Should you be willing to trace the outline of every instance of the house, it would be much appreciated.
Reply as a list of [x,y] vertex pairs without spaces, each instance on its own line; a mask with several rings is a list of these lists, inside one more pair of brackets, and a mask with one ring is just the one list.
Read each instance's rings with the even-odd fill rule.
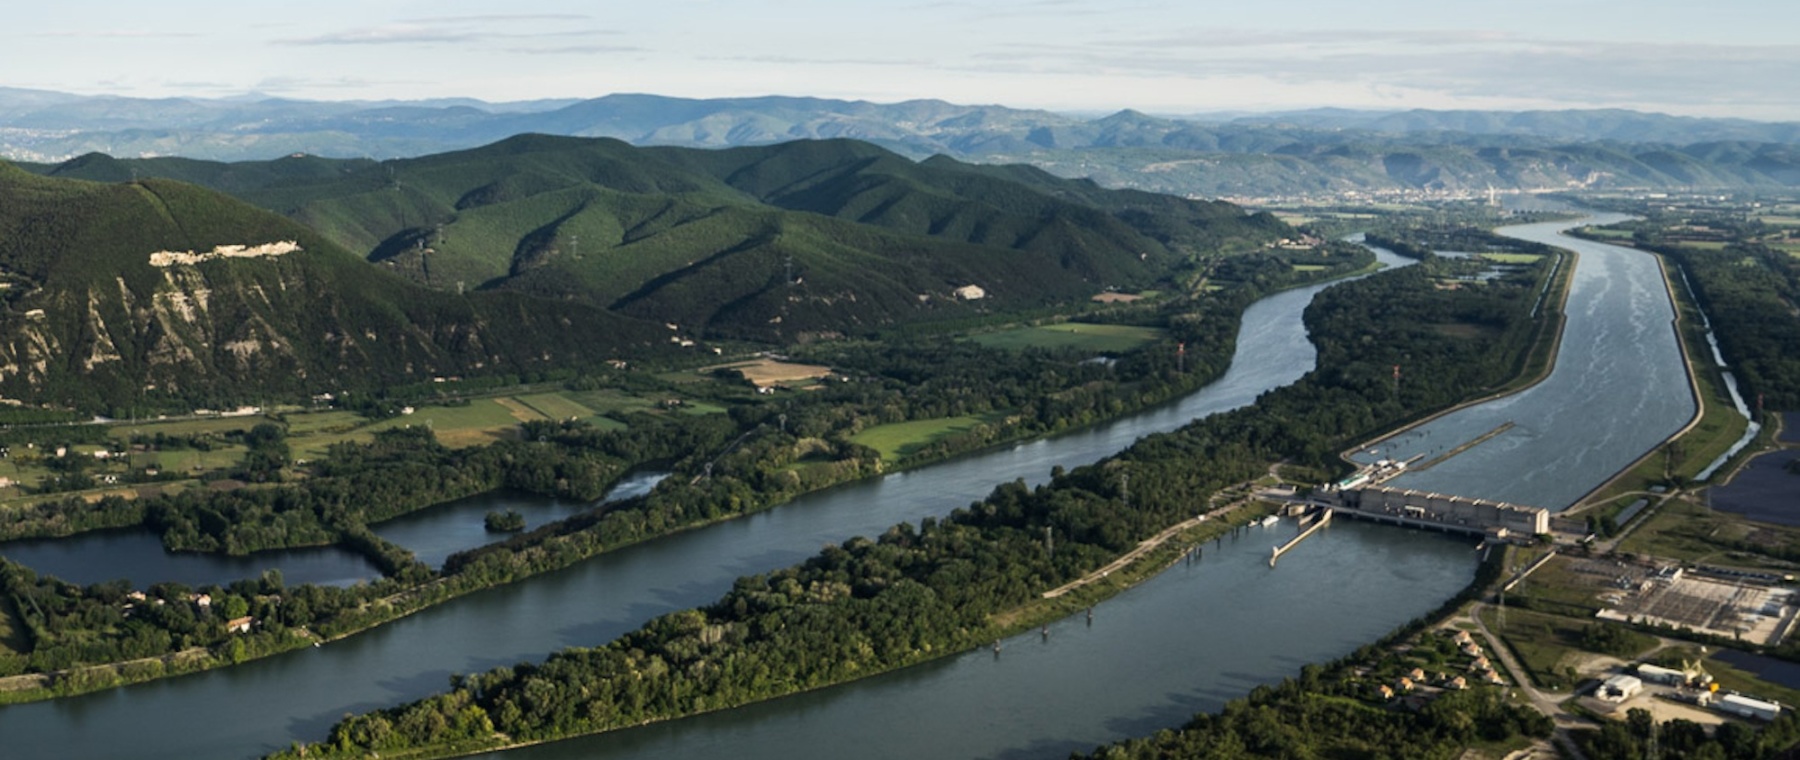
[[953,289],[953,295],[960,300],[972,301],[982,299],[986,297],[986,291],[978,285],[970,284]]
[[1467,683],[1465,678],[1461,676],[1456,676],[1447,682],[1447,687],[1454,690],[1462,690],[1467,688]]
[[1468,668],[1473,671],[1491,670],[1491,664],[1485,656],[1477,656]]
[[248,633],[255,621],[253,617],[247,616],[227,620],[226,627],[227,631],[233,633]]
[[208,594],[202,593],[191,597],[191,599],[198,607],[210,607],[213,598]]

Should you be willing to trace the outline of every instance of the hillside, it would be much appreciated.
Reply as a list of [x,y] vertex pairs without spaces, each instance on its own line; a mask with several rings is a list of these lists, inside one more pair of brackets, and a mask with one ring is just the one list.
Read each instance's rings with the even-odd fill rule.
[[210,406],[379,385],[446,375],[531,372],[561,366],[597,363],[622,352],[649,350],[667,331],[579,304],[538,302],[508,293],[461,296],[425,289],[378,271],[300,224],[206,189],[168,180],[107,184],[39,177],[0,162],[0,394],[12,399],[126,413],[135,406]]
[[[122,160],[90,155],[44,170],[53,175],[112,180],[168,173],[235,193],[246,200],[288,215],[335,242],[423,285],[450,291],[508,291],[591,305],[713,336],[783,341],[923,320],[937,320],[1083,301],[1104,288],[1147,288],[1198,256],[1257,247],[1286,229],[1269,216],[1247,216],[1235,206],[1100,188],[1091,182],[1064,180],[1028,167],[977,167],[941,157],[918,163],[868,143],[836,139],[714,151],[677,148],[636,148],[616,140],[522,135],[477,149],[381,163],[296,157],[246,165],[168,159]],[[987,295],[976,301],[955,296],[956,289],[975,284]]]

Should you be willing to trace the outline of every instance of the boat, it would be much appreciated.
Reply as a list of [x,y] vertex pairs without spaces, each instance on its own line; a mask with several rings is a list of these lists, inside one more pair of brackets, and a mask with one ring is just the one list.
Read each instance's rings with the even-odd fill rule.
[[1270,515],[1261,520],[1261,526],[1266,528],[1268,527],[1272,527],[1278,523],[1279,519],[1276,515]]

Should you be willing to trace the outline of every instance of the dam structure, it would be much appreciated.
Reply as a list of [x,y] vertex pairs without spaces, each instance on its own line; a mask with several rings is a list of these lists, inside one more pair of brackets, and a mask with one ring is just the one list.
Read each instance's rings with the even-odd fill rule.
[[1409,526],[1478,535],[1491,539],[1528,541],[1539,535],[1551,533],[1549,509],[1496,501],[1376,485],[1334,489],[1325,495],[1321,505],[1336,515]]

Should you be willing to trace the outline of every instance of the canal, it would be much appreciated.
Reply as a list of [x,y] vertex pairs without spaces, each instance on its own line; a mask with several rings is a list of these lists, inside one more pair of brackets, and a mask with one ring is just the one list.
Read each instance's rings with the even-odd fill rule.
[[1575,251],[1580,256],[1568,299],[1565,326],[1556,365],[1548,378],[1527,390],[1448,414],[1378,445],[1377,453],[1357,456],[1366,462],[1379,458],[1402,460],[1421,454],[1425,462],[1511,422],[1511,428],[1433,467],[1392,479],[1388,485],[1562,510],[1686,425],[1696,412],[1673,322],[1675,315],[1658,261],[1651,255],[1631,249],[1563,236],[1560,231],[1585,224],[1606,224],[1626,217],[1603,214],[1581,219],[1501,228],[1500,234]]

